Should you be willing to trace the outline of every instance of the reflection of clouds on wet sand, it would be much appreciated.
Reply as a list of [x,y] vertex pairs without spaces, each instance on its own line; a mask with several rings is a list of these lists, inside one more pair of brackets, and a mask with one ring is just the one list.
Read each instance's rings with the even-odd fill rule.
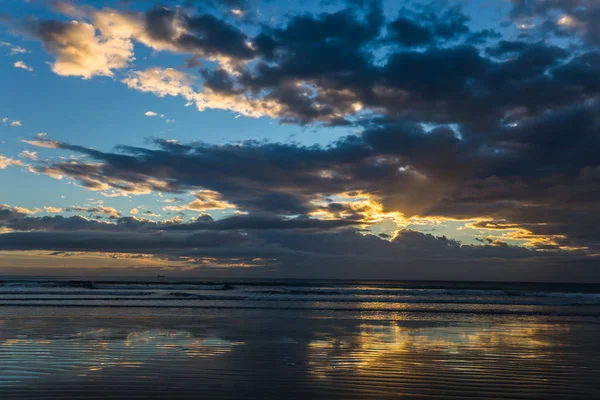
[[235,342],[226,340],[216,337],[198,338],[193,336],[192,333],[185,331],[161,330],[152,330],[148,331],[138,331],[130,333],[124,343],[127,347],[134,347],[142,345],[155,347],[157,349],[169,351],[174,349],[182,352],[189,357],[200,358],[206,358],[224,354],[231,351],[234,347],[243,344],[243,342]]
[[[597,345],[598,324],[536,322],[527,320],[455,322],[431,321],[366,321],[357,317],[353,319],[314,318],[278,312],[260,316],[206,318],[199,315],[193,317],[91,318],[8,318],[0,326],[0,399],[26,398],[42,400],[51,398],[80,399],[82,394],[94,393],[93,398],[130,399],[198,398],[199,393],[209,394],[205,398],[314,399],[395,398],[399,395],[423,398],[498,398],[544,399],[588,398],[600,388],[595,378],[600,372],[600,349]],[[61,397],[51,397],[47,393],[59,393]]]
[[531,358],[546,355],[545,349],[554,345],[548,333],[568,333],[569,328],[565,326],[540,324],[522,326],[505,324],[492,326],[480,324],[407,328],[395,323],[381,325],[361,324],[358,333],[344,336],[321,333],[320,337],[310,342],[308,346],[311,363],[311,373],[321,377],[326,377],[328,372],[347,369],[364,370],[384,362],[412,364],[419,362],[419,358],[427,354],[435,353],[439,356],[447,355],[453,357],[472,357],[476,353],[493,357],[512,352],[519,358]]
[[173,361],[185,361],[185,358],[208,358],[224,354],[244,343],[230,341],[216,337],[196,337],[191,332],[165,329],[136,330],[128,333],[113,329],[95,328],[47,339],[30,338],[23,336],[0,341],[0,386],[21,383],[52,374],[71,374],[83,377],[91,373],[109,368],[137,368],[161,358]]
[[546,396],[569,395],[582,392],[594,385],[589,366],[582,363],[583,359],[576,351],[564,351],[573,346],[570,327],[558,324],[466,324],[408,327],[396,322],[380,324],[360,324],[355,332],[321,332],[309,343],[307,356],[309,371],[317,380],[330,381],[342,380],[351,377],[358,386],[380,390],[382,385],[392,385],[408,393],[422,394],[442,392],[462,396],[485,396],[500,392],[512,393],[535,390],[546,392]]

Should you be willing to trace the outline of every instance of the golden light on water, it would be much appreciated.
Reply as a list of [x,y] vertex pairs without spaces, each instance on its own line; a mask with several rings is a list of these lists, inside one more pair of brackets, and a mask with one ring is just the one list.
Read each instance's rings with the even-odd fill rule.
[[412,328],[400,326],[397,322],[383,325],[361,324],[357,335],[338,335],[331,333],[322,335],[308,344],[310,373],[320,378],[327,378],[333,374],[354,372],[368,374],[392,367],[400,371],[413,369],[417,366],[445,360],[448,369],[467,370],[481,367],[468,361],[476,357],[485,357],[491,360],[499,360],[506,354],[519,353],[518,357],[523,359],[543,357],[547,349],[555,344],[548,334],[568,334],[569,328],[559,325],[544,324],[526,325],[517,325],[503,324],[444,325]]

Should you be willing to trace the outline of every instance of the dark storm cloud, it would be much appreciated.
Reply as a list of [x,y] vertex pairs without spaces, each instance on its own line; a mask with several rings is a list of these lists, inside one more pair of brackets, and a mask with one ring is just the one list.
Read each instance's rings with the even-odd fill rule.
[[[205,8],[217,8],[221,7],[232,8],[243,10],[250,6],[251,1],[247,0],[181,0],[183,1],[175,0],[162,0],[160,4],[172,6],[177,6]],[[117,0],[120,2],[127,4],[139,4],[145,2],[152,5],[159,3],[154,0]]]
[[22,211],[19,211],[19,209],[10,207],[8,205],[0,204],[0,226],[7,221],[9,221],[23,217],[27,215],[28,214]]
[[14,218],[4,223],[3,226],[10,229],[15,230],[27,231],[34,230],[57,231],[90,230],[99,230],[106,229],[113,226],[112,224],[108,224],[97,220],[92,220],[79,216],[66,217],[60,216],[47,216],[45,217],[34,217]]
[[[566,93],[578,89],[557,80],[551,73],[568,54],[564,49],[542,43],[502,41],[488,49],[489,57],[482,56],[480,49],[470,44],[474,37],[495,37],[491,32],[470,32],[467,18],[456,8],[437,15],[431,11],[418,13],[405,13],[388,25],[389,34],[409,47],[418,45],[426,47],[425,51],[394,51],[382,61],[375,62],[374,52],[391,38],[381,38],[381,31],[385,23],[379,2],[369,2],[363,10],[349,9],[317,15],[304,14],[293,17],[281,28],[266,27],[252,39],[255,63],[239,67],[240,77],[229,74],[223,70],[202,71],[208,87],[219,92],[232,93],[251,93],[280,104],[282,121],[304,123],[320,121],[330,125],[349,124],[347,117],[355,113],[355,105],[396,115],[406,115],[432,122],[477,124],[485,122],[489,125],[509,111],[521,107],[533,114],[544,107],[560,105],[586,93]],[[439,47],[443,41],[449,46]],[[453,39],[461,40],[451,45]]]
[[[332,273],[353,277],[392,277],[400,271],[409,272],[417,259],[421,268],[444,274],[440,261],[469,263],[476,259],[527,260],[536,255],[533,251],[505,245],[463,246],[457,241],[410,230],[402,230],[391,242],[375,236],[362,234],[354,228],[335,229],[347,225],[341,221],[321,221],[301,219],[282,220],[272,216],[236,216],[216,221],[206,215],[191,223],[155,222],[125,216],[107,223],[76,216],[66,218],[61,216],[47,217],[35,217],[19,214],[14,216],[3,226],[19,231],[0,234],[0,250],[7,251],[43,250],[52,251],[52,256],[65,256],[64,252],[82,252],[119,253],[118,258],[138,257],[142,255],[159,257],[167,261],[184,262],[191,267],[197,264],[206,267],[221,265],[255,265],[253,274],[260,276],[269,273],[264,267],[280,269],[281,276],[323,276]],[[370,273],[364,274],[364,262],[370,263]]]
[[423,12],[412,12],[404,7],[400,12],[398,18],[389,23],[388,28],[390,40],[403,46],[410,47],[427,46],[432,45],[449,40],[459,39],[469,33],[470,29],[467,25],[467,19],[458,8],[454,8],[441,12],[438,10],[430,10]]
[[162,229],[174,231],[177,230],[181,231],[192,230],[261,230],[310,230],[321,231],[355,225],[359,223],[357,221],[347,220],[321,220],[305,218],[299,218],[285,219],[272,215],[238,215],[214,221],[200,221],[184,224],[174,224]]
[[[137,185],[152,185],[157,190],[177,193],[196,188],[204,188],[220,192],[231,202],[246,210],[302,214],[310,210],[308,203],[313,197],[315,192],[334,193],[353,189],[354,184],[348,174],[363,160],[365,164],[363,174],[370,174],[375,178],[376,170],[384,170],[366,159],[372,152],[362,143],[349,139],[329,149],[314,147],[300,147],[289,144],[262,144],[250,141],[239,145],[228,145],[218,146],[201,144],[185,146],[158,141],[160,148],[156,150],[128,147],[120,148],[127,154],[109,153],[63,143],[57,144],[60,148],[80,152],[103,162],[99,164],[59,163],[38,168],[41,173],[59,173],[75,178],[85,186],[107,184],[117,189],[135,189]],[[339,171],[338,177],[326,178],[319,176],[320,170],[331,167]],[[159,184],[155,180],[164,180],[166,185]]]
[[[362,13],[350,7],[334,13],[325,13],[318,15],[305,14],[292,17],[284,28],[266,28],[253,39],[260,56],[255,66],[243,70],[239,83],[253,94],[268,90],[266,98],[275,100],[284,107],[281,115],[288,122],[307,123],[318,120],[337,125],[344,122],[337,114],[348,114],[357,95],[352,94],[350,98],[342,99],[340,91],[349,88],[353,92],[370,87],[375,77],[375,70],[367,48],[377,40],[384,22],[381,6],[378,1],[369,1]],[[296,85],[300,81],[304,81],[307,85]],[[330,102],[336,100],[335,104]]]
[[[251,2],[250,0],[184,0],[184,5],[188,6],[213,7],[223,7],[236,9],[245,10],[250,6]],[[170,1],[176,4],[179,3],[174,0]]]
[[320,220],[304,218],[298,218],[285,219],[279,216],[266,214],[242,215],[227,217],[216,221],[208,215],[202,215],[192,222],[185,223],[174,221],[157,222],[152,220],[130,217],[124,217],[112,218],[110,222],[105,222],[95,219],[86,218],[78,215],[66,217],[60,215],[39,217],[29,216],[25,214],[15,213],[10,217],[6,217],[8,210],[0,210],[0,226],[15,231],[45,231],[49,232],[72,231],[134,232],[179,231],[231,231],[238,230],[242,231],[263,230],[307,230],[324,231],[356,225],[357,221],[339,219],[335,220]]
[[166,235],[158,233],[154,234],[137,232],[133,234],[126,232],[97,232],[85,231],[71,232],[59,231],[50,233],[46,232],[17,232],[0,235],[0,249],[7,250],[40,250],[75,251],[125,252],[123,253],[137,252],[153,254],[160,251],[164,252],[174,249],[185,249],[210,248],[232,245],[241,245],[248,239],[236,233],[208,233],[200,232],[184,235]]
[[[320,121],[330,124],[348,123],[348,118],[355,114],[354,106],[359,103],[363,110],[390,115],[401,115],[426,122],[462,124],[480,129],[490,129],[501,119],[518,110],[527,115],[535,115],[548,108],[554,108],[597,95],[597,60],[590,54],[570,60],[570,51],[537,39],[516,41],[500,40],[491,32],[470,32],[466,19],[457,8],[436,17],[432,14],[402,15],[388,27],[389,34],[406,47],[419,46],[425,48],[419,51],[397,49],[375,63],[375,53],[391,39],[381,37],[382,21],[377,3],[371,3],[368,13],[360,21],[356,11],[344,10],[332,14],[298,16],[291,19],[285,28],[268,28],[253,39],[259,54],[257,62],[242,69],[240,78],[230,76],[228,86],[256,93],[265,93],[265,97],[284,106],[281,113],[284,122],[306,123]],[[488,37],[486,52],[473,41]]]
[[[455,240],[403,229],[391,242],[372,235],[363,235],[352,229],[326,231],[295,229],[254,229],[244,233],[228,231],[202,230],[172,232],[168,230],[154,231],[147,229],[157,223],[149,222],[142,229],[140,221],[125,217],[112,225],[120,225],[120,230],[89,230],[94,223],[79,226],[73,230],[53,231],[41,221],[58,221],[65,218],[46,218],[18,217],[40,222],[37,226],[29,224],[31,231],[0,234],[0,251],[46,250],[52,252],[51,256],[69,256],[65,252],[100,252],[125,260],[142,256],[161,257],[167,266],[170,262],[185,262],[187,271],[197,265],[213,277],[215,273],[236,276],[260,277],[271,276],[275,268],[279,277],[362,278],[381,279],[399,277],[418,279],[538,279],[551,280],[560,279],[579,280],[593,275],[593,268],[582,255],[577,253],[563,254],[557,253],[551,257],[542,257],[534,251],[495,242],[479,246],[462,246]],[[219,266],[235,266],[242,264],[253,268],[234,268],[222,270]],[[85,224],[80,216],[77,224]],[[58,224],[55,228],[66,229]]]
[[594,0],[513,0],[513,7],[510,15],[517,20],[529,18],[530,19],[540,19],[543,21],[538,27],[541,31],[554,34],[560,37],[570,36],[582,39],[586,44],[596,45],[600,44],[600,28],[598,21],[600,18],[600,4]]
[[[382,71],[386,89],[378,89],[382,94],[375,99],[392,114],[403,114],[423,121],[443,123],[458,123],[480,130],[490,129],[504,118],[519,110],[520,115],[535,115],[548,108],[562,107],[576,101],[598,95],[596,80],[593,74],[598,67],[594,58],[587,55],[585,65],[579,58],[563,63],[569,54],[564,50],[544,43],[513,43],[512,49],[504,42],[490,48],[489,52],[501,58],[484,57],[476,47],[464,45],[441,49],[433,48],[421,52],[407,51],[392,54]],[[576,68],[581,74],[576,77],[566,72]]]
[[[253,52],[246,44],[248,37],[239,29],[228,23],[209,14],[191,15],[186,14],[176,9],[158,7],[145,13],[145,30],[152,39],[173,46],[183,52],[198,53],[206,56],[225,55],[240,59],[248,59],[253,56]],[[181,34],[181,28],[185,33]]]
[[235,82],[226,71],[222,69],[211,70],[205,69],[201,69],[200,72],[204,79],[204,86],[218,93],[224,93],[231,94],[240,92],[240,89],[234,88]]
[[93,232],[89,231],[69,232],[17,232],[0,235],[0,250],[46,250],[56,252],[72,252],[89,251],[128,254],[143,254],[161,257],[174,261],[184,261],[192,266],[196,263],[205,265],[205,258],[224,263],[262,260],[272,267],[280,268],[283,275],[313,276],[327,275],[330,267],[344,276],[364,276],[364,262],[370,263],[372,276],[391,277],[408,264],[413,265],[418,259],[421,267],[443,273],[442,259],[445,263],[456,261],[469,262],[476,259],[499,259],[526,260],[534,257],[534,252],[522,248],[507,246],[461,246],[455,241],[414,231],[402,231],[393,241],[386,241],[372,235],[363,235],[353,230],[344,231],[308,233],[285,231],[277,233],[270,231],[261,231],[246,235],[229,232],[204,231],[189,233]]

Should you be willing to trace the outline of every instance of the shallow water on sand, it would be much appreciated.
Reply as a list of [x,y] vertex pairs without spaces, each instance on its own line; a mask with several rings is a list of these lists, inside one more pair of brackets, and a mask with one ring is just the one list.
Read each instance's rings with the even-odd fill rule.
[[4,307],[0,309],[0,399],[148,399],[211,398],[294,399],[475,398],[504,399],[599,399],[600,381],[600,324],[597,318],[548,315],[516,315],[379,312],[267,309],[213,309],[69,307]]

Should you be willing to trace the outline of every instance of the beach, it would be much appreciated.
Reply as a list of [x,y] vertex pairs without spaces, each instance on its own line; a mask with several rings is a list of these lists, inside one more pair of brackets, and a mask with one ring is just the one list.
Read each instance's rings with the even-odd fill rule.
[[530,287],[509,288],[447,285],[446,289],[425,284],[377,283],[260,283],[120,282],[84,284],[71,282],[3,282],[0,286],[0,398],[5,399],[73,399],[84,398],[143,399],[233,398],[272,399],[430,398],[435,399],[598,399],[600,368],[600,346],[597,341],[600,330],[599,295],[588,287],[553,287],[540,291]]

